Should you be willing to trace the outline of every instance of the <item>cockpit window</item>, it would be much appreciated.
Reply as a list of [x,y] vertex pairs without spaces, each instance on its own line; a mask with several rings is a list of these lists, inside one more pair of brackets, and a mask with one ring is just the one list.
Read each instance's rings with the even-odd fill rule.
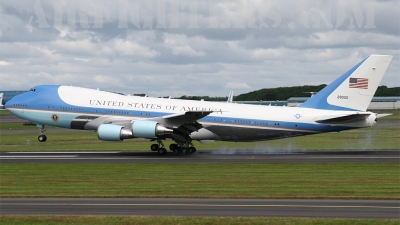
[[32,88],[28,91],[33,92],[37,91],[36,90],[35,88]]

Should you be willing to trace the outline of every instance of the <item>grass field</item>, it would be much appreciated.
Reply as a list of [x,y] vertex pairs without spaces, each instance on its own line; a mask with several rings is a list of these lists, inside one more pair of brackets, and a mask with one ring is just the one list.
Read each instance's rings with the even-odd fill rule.
[[345,219],[297,218],[228,218],[206,217],[145,217],[123,216],[0,216],[0,221],[4,224],[16,224],[20,225],[43,224],[52,224],[63,225],[67,224],[82,225],[112,225],[116,224],[133,225],[153,225],[157,224],[161,225],[180,224],[178,225],[191,224],[195,225],[212,224],[222,225],[226,224],[235,225],[252,225],[256,224],[275,225],[355,225],[396,225],[400,223],[396,220],[378,220],[356,219]]
[[308,163],[304,164],[276,163],[267,164],[259,163],[248,164],[242,163],[192,164],[176,164],[168,163],[146,164],[69,163],[53,164],[49,163],[39,164],[0,164],[1,177],[0,184],[0,197],[134,197],[219,198],[292,198],[333,199],[400,199],[399,178],[400,164],[396,163]]
[[[258,142],[244,142],[240,143],[219,141],[206,144],[201,144],[198,142],[194,142],[195,147],[199,150],[210,150],[231,151],[241,149],[249,150],[278,151],[307,150],[313,150],[336,149],[340,150],[347,149],[364,149],[368,150],[379,149],[387,149],[400,150],[400,137],[399,128],[395,127],[375,127],[358,130],[335,133],[320,134],[309,136]],[[47,133],[48,140],[44,144],[37,141],[38,133],[6,134],[2,134],[0,138],[0,151],[104,151],[116,150],[123,151],[147,151],[152,143],[150,141],[142,139],[132,139],[121,142],[106,142],[98,140],[96,133],[87,131],[73,131],[75,132],[53,133]],[[173,141],[163,141],[167,147]]]

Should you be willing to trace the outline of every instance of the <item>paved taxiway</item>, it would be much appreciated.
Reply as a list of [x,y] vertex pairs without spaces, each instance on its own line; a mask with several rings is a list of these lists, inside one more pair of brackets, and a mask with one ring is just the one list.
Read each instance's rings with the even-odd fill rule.
[[278,151],[263,151],[259,150],[255,151],[231,151],[233,150],[225,151],[217,150],[215,151],[200,151],[192,155],[183,155],[185,154],[174,155],[170,153],[164,156],[160,156],[155,152],[146,151],[144,152],[54,152],[0,152],[0,162],[3,163],[101,163],[194,163],[289,163],[307,163],[330,162],[369,162],[400,163],[400,151],[368,151],[356,150],[340,151],[336,150],[328,151]]
[[252,216],[256,217],[260,216],[269,217],[315,217],[338,218],[380,218],[399,219],[400,211],[400,201],[372,200],[293,200],[277,199],[273,200],[255,199],[175,199],[171,198],[165,199],[155,199],[147,198],[143,199],[107,198],[77,198],[71,199],[31,198],[4,198],[0,200],[0,214],[29,215],[39,214],[56,215],[127,215],[150,216],[224,216],[245,217]]

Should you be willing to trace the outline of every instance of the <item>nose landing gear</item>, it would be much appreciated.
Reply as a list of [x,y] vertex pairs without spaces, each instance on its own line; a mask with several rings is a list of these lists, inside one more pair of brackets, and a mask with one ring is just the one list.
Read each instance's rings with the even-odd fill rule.
[[40,131],[40,135],[38,137],[38,141],[41,142],[45,142],[47,139],[46,135],[43,134],[45,130],[44,127],[46,126],[42,125],[36,125],[39,127]]

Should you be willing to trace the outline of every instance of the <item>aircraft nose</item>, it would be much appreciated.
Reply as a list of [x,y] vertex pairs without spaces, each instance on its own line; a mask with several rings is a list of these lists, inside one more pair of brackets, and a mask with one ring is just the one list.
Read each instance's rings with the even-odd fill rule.
[[4,106],[5,106],[5,108],[12,106],[12,105],[16,103],[13,102],[13,99],[12,99],[8,101],[7,101]]
[[15,107],[22,106],[24,102],[24,98],[21,97],[21,95],[16,95],[18,96],[14,96],[13,98],[6,102],[5,107],[5,108],[9,107],[12,108],[10,107]]

